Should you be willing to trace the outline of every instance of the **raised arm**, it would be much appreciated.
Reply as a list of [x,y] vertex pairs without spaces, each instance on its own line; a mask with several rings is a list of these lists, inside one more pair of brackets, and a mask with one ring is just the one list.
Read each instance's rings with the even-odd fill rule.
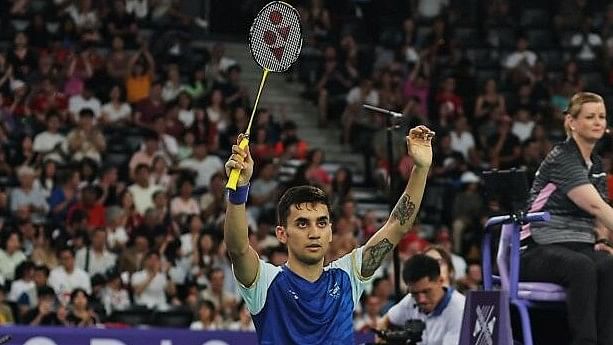
[[[236,204],[228,200],[226,208],[226,215],[224,225],[224,239],[233,267],[234,274],[237,280],[246,287],[250,286],[254,283],[258,273],[259,265],[259,258],[257,253],[249,244],[247,218],[245,202]],[[241,187],[248,185],[253,171],[253,161],[247,146],[243,151],[238,145],[245,135],[241,134],[237,140],[237,144],[232,147],[233,153],[225,165],[226,172],[229,177],[231,169],[235,168],[241,170],[237,185],[238,187],[235,193],[239,193]]]
[[411,173],[408,184],[386,223],[369,240],[364,246],[362,260],[361,273],[362,277],[370,277],[381,264],[386,255],[394,248],[401,239],[411,228],[421,203],[429,170],[432,160],[432,152],[431,141],[435,133],[423,125],[410,130],[409,134],[406,138],[409,155],[413,158],[415,165]]

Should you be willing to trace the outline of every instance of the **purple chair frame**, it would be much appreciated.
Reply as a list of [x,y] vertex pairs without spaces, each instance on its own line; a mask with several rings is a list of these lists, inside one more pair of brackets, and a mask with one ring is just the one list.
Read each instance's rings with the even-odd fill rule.
[[[500,285],[500,289],[508,291],[509,303],[517,308],[520,318],[524,345],[533,345],[529,308],[565,308],[564,302],[566,298],[565,289],[561,286],[556,284],[540,282],[519,282],[520,256],[520,233],[522,225],[540,221],[547,221],[551,218],[548,212],[538,212],[534,213],[520,213],[511,215],[492,217],[486,223],[482,246],[483,281],[485,290],[494,290],[494,282]],[[491,245],[492,229],[498,225],[502,225],[498,249],[497,261],[499,276],[493,276],[491,256]]]

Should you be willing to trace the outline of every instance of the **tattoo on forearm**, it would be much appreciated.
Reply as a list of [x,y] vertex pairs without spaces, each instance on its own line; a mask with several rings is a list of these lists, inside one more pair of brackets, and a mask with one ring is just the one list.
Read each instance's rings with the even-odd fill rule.
[[381,264],[386,255],[394,248],[393,244],[386,238],[372,246],[366,249],[363,255],[363,260],[361,270],[361,275],[365,277],[371,276]]
[[391,217],[397,220],[401,226],[405,225],[409,221],[413,215],[415,211],[415,204],[410,200],[410,196],[406,194],[403,194],[391,213]]

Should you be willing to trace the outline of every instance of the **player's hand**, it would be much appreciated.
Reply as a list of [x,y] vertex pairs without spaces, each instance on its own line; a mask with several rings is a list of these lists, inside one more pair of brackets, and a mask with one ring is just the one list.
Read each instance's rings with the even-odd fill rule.
[[225,168],[227,176],[230,176],[230,171],[233,169],[239,169],[240,173],[238,181],[237,186],[243,186],[248,184],[253,173],[254,162],[250,154],[249,148],[248,144],[244,149],[239,148],[239,144],[245,136],[244,134],[240,134],[237,139],[237,144],[233,145],[232,150],[232,154],[226,163]]
[[436,133],[425,126],[421,125],[411,129],[406,137],[408,153],[413,160],[416,166],[421,167],[430,168],[432,161],[432,147],[431,142]]

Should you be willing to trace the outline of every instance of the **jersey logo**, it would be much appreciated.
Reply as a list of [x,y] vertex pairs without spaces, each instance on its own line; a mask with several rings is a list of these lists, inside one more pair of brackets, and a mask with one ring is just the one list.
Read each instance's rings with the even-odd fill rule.
[[607,174],[604,172],[597,174],[592,174],[592,177],[595,178],[605,177]]
[[328,293],[332,298],[337,299],[340,295],[340,287],[338,284],[338,282],[335,282],[334,286],[330,289],[329,288]]
[[290,289],[288,291],[292,296],[295,300],[298,300],[299,298],[296,292]]

